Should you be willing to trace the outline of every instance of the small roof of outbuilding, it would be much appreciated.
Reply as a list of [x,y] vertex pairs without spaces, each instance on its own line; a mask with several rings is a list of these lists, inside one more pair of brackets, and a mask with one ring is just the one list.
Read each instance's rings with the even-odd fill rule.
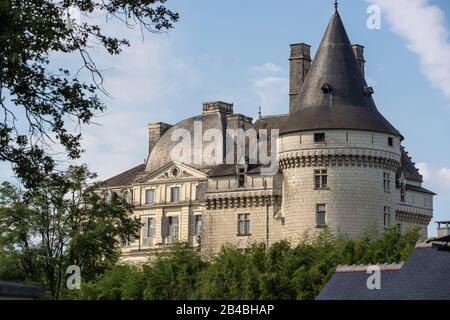
[[361,266],[345,272],[342,267],[338,267],[336,271],[316,298],[318,300],[405,300],[409,299],[414,300],[446,300],[450,299],[450,253],[449,248],[438,243],[429,244],[420,242],[405,263],[395,268],[381,268],[380,289],[369,289],[366,282],[372,273],[367,273],[368,266]]

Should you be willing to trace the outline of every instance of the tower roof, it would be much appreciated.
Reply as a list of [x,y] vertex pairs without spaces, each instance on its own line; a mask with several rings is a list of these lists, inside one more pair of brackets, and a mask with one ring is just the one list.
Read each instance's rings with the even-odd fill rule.
[[401,135],[379,112],[371,96],[373,92],[368,86],[359,67],[350,42],[337,8],[330,21],[299,95],[298,104],[288,118],[281,129],[281,134],[299,131],[323,129],[344,129],[367,130],[397,135]]

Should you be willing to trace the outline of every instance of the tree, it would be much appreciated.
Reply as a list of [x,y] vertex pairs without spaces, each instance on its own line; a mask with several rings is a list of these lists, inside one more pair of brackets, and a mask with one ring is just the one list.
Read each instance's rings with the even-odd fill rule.
[[[130,45],[129,41],[105,34],[101,27],[92,23],[91,16],[104,15],[107,20],[119,20],[129,27],[139,27],[154,33],[171,29],[179,16],[165,7],[166,0],[112,0],[106,1],[84,0],[37,0],[33,1],[13,0],[0,0],[0,108],[3,112],[3,120],[0,124],[0,161],[7,161],[11,163],[16,174],[22,181],[28,190],[34,187],[56,166],[52,148],[56,144],[61,144],[69,159],[77,159],[82,151],[80,143],[81,133],[73,131],[72,127],[90,124],[95,115],[104,111],[105,107],[96,93],[101,92],[108,94],[102,86],[103,80],[102,75],[96,66],[89,49],[96,45],[102,47],[111,55],[119,55],[122,47]],[[81,67],[75,75],[65,68],[54,70],[50,67],[50,55],[55,53],[79,55]],[[84,21],[76,22],[73,12],[78,12]],[[90,81],[81,81],[85,71]]]
[[5,182],[0,189],[0,197],[2,201],[0,209],[0,249],[10,255],[15,255],[24,275],[33,281],[42,280],[53,298],[59,298],[64,281],[67,266],[76,265],[80,267],[82,279],[86,281],[95,279],[97,275],[102,273],[118,261],[120,253],[120,245],[126,239],[137,237],[141,222],[131,217],[132,207],[116,196],[106,203],[96,192],[98,186],[89,182],[97,177],[84,166],[71,166],[67,172],[50,174],[40,183],[39,188],[33,190],[29,198],[10,184]]

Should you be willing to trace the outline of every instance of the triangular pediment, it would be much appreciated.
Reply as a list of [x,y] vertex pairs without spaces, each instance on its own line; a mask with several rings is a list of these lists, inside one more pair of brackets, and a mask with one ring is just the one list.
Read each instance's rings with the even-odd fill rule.
[[175,161],[174,161],[165,165],[154,172],[142,177],[139,182],[150,182],[173,181],[182,180],[199,179],[203,179],[207,177],[206,174],[196,169]]

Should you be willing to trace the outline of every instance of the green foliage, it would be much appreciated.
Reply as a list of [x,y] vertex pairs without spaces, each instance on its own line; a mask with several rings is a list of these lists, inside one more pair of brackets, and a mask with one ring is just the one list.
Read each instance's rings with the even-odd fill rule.
[[[112,55],[120,54],[122,46],[130,46],[129,41],[106,34],[102,27],[94,23],[96,19],[115,20],[127,27],[154,32],[171,29],[179,16],[165,7],[166,0],[112,0],[106,1],[84,0],[66,0],[62,1],[44,0],[25,1],[21,0],[0,0],[0,107],[4,116],[0,126],[0,161],[11,162],[16,174],[27,188],[36,187],[45,175],[52,171],[55,165],[54,152],[50,147],[58,143],[63,147],[69,159],[79,158],[81,151],[81,132],[73,129],[91,123],[93,117],[105,111],[105,106],[99,98],[98,93],[108,94],[103,87],[103,76],[97,68],[93,56],[101,49]],[[79,67],[71,73],[67,68],[58,68],[49,60],[57,54],[79,58]],[[75,20],[75,13],[82,17],[80,22]]]
[[143,271],[146,283],[146,288],[144,294],[144,298],[148,300],[152,299],[164,299],[175,300],[190,299],[194,293],[199,272],[202,271],[206,264],[197,252],[185,248],[182,244],[175,246],[172,250],[162,253],[156,254],[154,262],[149,265],[143,267]]
[[[140,275],[127,276],[122,265],[110,270],[99,280],[83,286],[81,296],[86,299],[127,299],[132,296],[147,299],[214,299],[218,300],[235,299],[314,299],[332,275],[339,264],[368,264],[403,261],[410,255],[419,237],[417,228],[413,228],[402,235],[395,226],[383,232],[372,228],[355,240],[339,235],[335,235],[326,229],[316,239],[310,239],[305,235],[304,240],[294,247],[284,240],[274,244],[267,250],[263,244],[255,244],[245,252],[232,246],[224,246],[219,253],[211,257],[203,257],[197,252],[178,245],[173,249],[153,256],[151,261],[139,271],[132,269]],[[126,294],[124,288],[128,288],[133,294]]]
[[86,281],[92,280],[116,263],[120,253],[120,244],[126,238],[136,237],[141,224],[139,220],[131,217],[132,207],[117,197],[108,203],[102,200],[96,192],[96,186],[89,183],[96,176],[84,166],[71,166],[66,172],[50,174],[41,181],[40,186],[27,194],[6,182],[0,186],[0,279],[6,279],[36,282],[42,282],[48,290],[51,298],[59,298],[65,281],[66,266],[75,265],[80,266],[82,278]]

